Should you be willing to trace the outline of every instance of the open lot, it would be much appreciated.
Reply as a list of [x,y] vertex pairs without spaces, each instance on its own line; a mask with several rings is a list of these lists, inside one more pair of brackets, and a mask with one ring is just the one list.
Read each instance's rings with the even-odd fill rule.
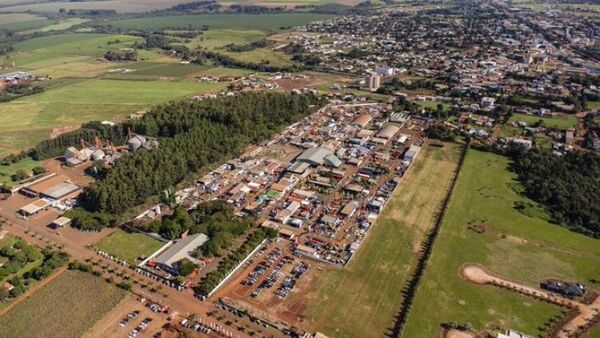
[[511,120],[522,121],[532,125],[541,120],[545,126],[561,129],[575,128],[577,125],[577,119],[575,115],[564,115],[559,117],[553,118],[547,118],[538,116],[519,114],[514,114],[511,118]]
[[108,253],[125,260],[131,264],[136,264],[138,257],[143,256],[147,257],[166,244],[141,233],[127,232],[121,230],[117,230],[101,240],[96,245],[97,249]]
[[139,30],[156,29],[175,27],[189,28],[190,27],[197,29],[207,26],[211,29],[255,29],[275,31],[283,27],[288,27],[302,25],[318,20],[330,17],[329,15],[317,14],[279,13],[277,14],[217,14],[195,15],[186,15],[155,17],[116,20],[111,22],[114,27],[125,29],[135,29]]
[[306,305],[307,326],[314,330],[321,331],[333,337],[382,337],[391,326],[393,318],[403,299],[402,290],[416,261],[420,243],[426,232],[433,225],[434,217],[449,186],[459,155],[459,145],[445,143],[443,147],[425,146],[410,170],[406,174],[380,217],[356,255],[346,268],[322,274],[318,277],[314,291],[300,296],[292,296],[290,302],[304,297]]
[[40,290],[35,293],[28,299],[16,305],[0,318],[0,333],[10,333],[10,337],[80,337],[109,311],[119,303],[125,295],[124,291],[90,274],[74,271],[66,271]]
[[[531,201],[518,194],[521,185],[514,181],[515,175],[508,170],[509,160],[503,156],[470,150],[466,158],[424,276],[420,285],[403,334],[404,337],[431,337],[440,335],[442,323],[455,322],[461,324],[470,322],[477,331],[492,323],[505,328],[510,328],[535,336],[548,334],[539,330],[553,317],[562,316],[559,308],[509,291],[473,285],[462,279],[459,274],[461,267],[468,263],[478,264],[492,272],[532,285],[538,285],[543,278],[556,278],[583,283],[597,290],[599,285],[592,282],[600,273],[600,241],[571,232],[562,227],[549,223],[546,213]],[[528,206],[521,214],[513,206],[515,201],[524,201]]]

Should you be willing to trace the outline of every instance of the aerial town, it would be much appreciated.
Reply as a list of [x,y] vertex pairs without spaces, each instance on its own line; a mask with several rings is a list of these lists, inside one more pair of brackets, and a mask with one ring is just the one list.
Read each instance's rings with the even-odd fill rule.
[[591,0],[473,1],[259,1],[245,2],[169,0],[165,1],[116,0],[67,2],[10,0],[0,6],[0,337],[94,337],[335,338],[339,337],[472,338],[600,338],[600,5]]

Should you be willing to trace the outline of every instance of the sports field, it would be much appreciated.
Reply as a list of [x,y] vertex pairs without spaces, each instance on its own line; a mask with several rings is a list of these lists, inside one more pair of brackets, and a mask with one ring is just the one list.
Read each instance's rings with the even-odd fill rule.
[[43,93],[0,104],[0,155],[5,155],[10,152],[28,148],[48,137],[52,128],[69,125],[75,125],[94,120],[110,120],[124,117],[139,110],[146,109],[153,105],[188,96],[213,91],[217,91],[226,87],[227,83],[197,83],[190,81],[138,81],[92,79],[86,80],[72,81],[62,86],[50,89]]
[[399,310],[403,297],[402,291],[416,262],[416,257],[425,234],[434,224],[434,215],[439,209],[446,192],[450,185],[459,156],[460,145],[445,143],[443,147],[425,146],[413,166],[405,176],[369,235],[353,259],[346,268],[330,272],[323,272],[317,279],[316,291],[307,295],[293,295],[310,301],[306,312],[308,318],[307,325],[314,331],[323,332],[331,337],[383,337],[393,325],[394,314]]
[[219,14],[185,15],[124,19],[117,20],[109,22],[112,26],[122,29],[135,29],[139,30],[162,29],[175,27],[199,29],[206,25],[211,29],[255,29],[276,31],[283,27],[289,27],[303,25],[318,20],[330,17],[330,15],[306,13],[279,13],[277,14]]
[[[490,323],[510,328],[535,336],[547,336],[547,332],[542,331],[546,322],[552,317],[561,315],[559,308],[508,291],[486,286],[477,286],[462,279],[459,275],[460,267],[466,263],[475,263],[494,273],[537,286],[542,279],[552,277],[572,281],[579,281],[599,291],[600,285],[591,282],[600,275],[600,241],[571,232],[566,229],[550,223],[544,210],[519,194],[520,185],[514,181],[515,175],[508,170],[509,159],[499,155],[471,150],[467,155],[431,257],[420,285],[402,337],[419,338],[439,337],[442,323],[455,322],[459,324],[471,323],[476,330],[480,330]],[[522,201],[529,206],[520,212],[513,208],[515,201]]]
[[100,319],[123,299],[125,292],[113,285],[107,283],[101,279],[90,274],[76,271],[66,271],[41,289],[35,292],[31,297],[16,305],[0,318],[0,334],[4,337],[59,337],[63,338],[80,337]]
[[566,115],[559,117],[553,118],[549,118],[537,116],[520,114],[514,114],[511,118],[511,120],[518,121],[522,121],[532,125],[541,120],[545,126],[561,129],[575,128],[577,125],[577,119],[575,115]]
[[125,260],[130,264],[136,265],[137,261],[137,258],[141,256],[148,256],[160,249],[165,243],[159,241],[143,234],[134,232],[132,233],[126,232],[122,230],[118,230],[99,241],[96,245],[97,249],[111,254]]

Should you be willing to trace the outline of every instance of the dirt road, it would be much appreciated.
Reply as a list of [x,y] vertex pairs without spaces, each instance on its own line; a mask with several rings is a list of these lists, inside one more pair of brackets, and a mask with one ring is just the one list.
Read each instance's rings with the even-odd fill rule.
[[592,326],[592,323],[597,320],[600,315],[600,295],[590,304],[585,304],[536,287],[530,286],[520,282],[511,280],[490,274],[481,267],[474,265],[468,264],[463,266],[460,272],[462,277],[476,284],[485,285],[492,285],[523,294],[560,306],[568,308],[575,313],[569,317],[567,321],[560,324],[561,326],[556,329],[554,337],[561,338],[579,337],[583,333]]

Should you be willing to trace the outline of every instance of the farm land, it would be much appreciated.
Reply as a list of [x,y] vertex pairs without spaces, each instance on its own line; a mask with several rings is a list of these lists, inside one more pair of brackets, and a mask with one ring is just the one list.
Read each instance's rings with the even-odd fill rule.
[[125,291],[89,273],[67,270],[28,298],[17,304],[0,318],[0,332],[10,332],[13,337],[48,337],[55,336],[58,331],[61,337],[67,338],[72,337],[80,337],[108,312],[118,304],[125,296]]
[[393,318],[403,299],[402,291],[416,262],[422,240],[433,225],[434,218],[449,187],[456,168],[461,145],[444,143],[442,147],[429,145],[425,146],[411,169],[407,172],[402,181],[355,258],[345,268],[318,274],[314,291],[295,295],[289,302],[305,299],[307,325],[315,330],[321,331],[333,337],[382,337],[390,328]]
[[[600,249],[594,239],[577,234],[549,222],[549,218],[543,209],[520,194],[520,186],[508,168],[509,160],[502,156],[473,150],[469,150],[462,169],[425,274],[417,292],[403,337],[429,337],[439,335],[442,323],[471,323],[476,331],[480,331],[493,324],[536,335],[546,335],[549,321],[564,316],[561,308],[512,292],[488,286],[475,285],[461,278],[459,274],[462,266],[468,263],[477,264],[493,273],[537,287],[543,279],[552,278],[587,283],[593,289],[597,290],[599,286],[593,282],[600,273]],[[526,204],[525,210],[517,211],[513,206],[518,200]],[[430,301],[437,298],[438,302]]]

